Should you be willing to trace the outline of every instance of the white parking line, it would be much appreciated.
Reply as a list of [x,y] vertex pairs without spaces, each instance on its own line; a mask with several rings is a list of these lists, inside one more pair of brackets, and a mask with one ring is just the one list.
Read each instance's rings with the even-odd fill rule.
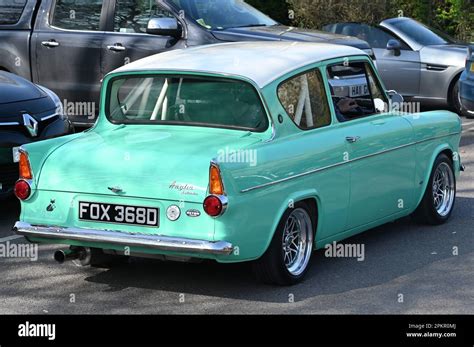
[[6,242],[18,239],[23,238],[23,236],[17,235],[11,235],[11,236],[3,238],[0,239],[0,243]]

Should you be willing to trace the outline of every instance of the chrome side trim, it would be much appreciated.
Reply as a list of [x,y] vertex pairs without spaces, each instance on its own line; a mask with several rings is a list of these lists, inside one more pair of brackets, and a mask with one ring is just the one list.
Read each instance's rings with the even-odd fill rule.
[[51,226],[37,226],[27,223],[18,221],[15,225],[13,230],[16,234],[28,237],[37,238],[43,238],[57,240],[70,240],[86,242],[94,242],[110,244],[126,247],[138,247],[153,250],[218,255],[230,255],[233,251],[233,246],[230,242],[220,241],[214,242],[202,240],[169,237],[157,235],[130,234],[117,231],[110,231],[90,229],[57,227]]
[[1,123],[0,121],[0,126],[18,126],[21,124],[18,122],[9,122]]
[[58,113],[54,113],[54,114],[47,116],[41,118],[41,121],[45,121],[60,115],[56,114]]
[[368,158],[378,156],[387,153],[395,151],[401,149],[413,146],[423,143],[438,139],[458,135],[461,133],[452,133],[450,134],[444,135],[423,140],[418,141],[403,145],[395,147],[375,153],[363,156],[334,164],[302,173],[291,176],[286,178],[263,184],[241,190],[241,193],[245,193],[256,190],[264,188],[289,181],[295,179],[303,177],[310,175],[333,168],[337,167],[362,160]]

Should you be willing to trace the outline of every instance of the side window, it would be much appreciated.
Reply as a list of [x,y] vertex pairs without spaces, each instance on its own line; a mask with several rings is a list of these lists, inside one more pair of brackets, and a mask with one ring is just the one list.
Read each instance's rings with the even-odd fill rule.
[[19,20],[23,12],[24,8],[26,4],[26,0],[0,0],[0,25],[16,24]]
[[159,7],[156,1],[142,0],[116,0],[116,6],[114,24],[114,31],[124,33],[146,33],[148,21],[153,18],[174,18],[174,16],[169,12]]
[[291,79],[281,84],[278,89],[278,95],[279,99],[289,116],[298,127],[303,130],[308,130],[327,126],[331,124],[331,116],[326,94],[322,77],[318,69]]
[[[388,41],[392,39],[400,41],[397,37],[379,28],[373,27],[371,27],[370,33],[368,41],[372,48],[375,48],[386,49]],[[403,42],[401,42],[401,46],[402,50],[410,50],[409,46],[408,46]]]
[[[386,49],[389,40],[394,39],[400,41],[397,37],[383,29],[365,24],[353,23],[343,23],[336,25],[336,29],[331,31],[340,34],[356,37],[369,43],[372,48]],[[401,42],[402,50],[410,50],[410,47],[403,42]]]
[[370,65],[364,62],[356,62],[348,64],[339,64],[329,66],[327,70],[328,80],[330,86],[332,98],[337,118],[340,122],[344,122],[370,116],[387,111],[388,102],[377,78]]
[[56,27],[64,29],[82,31],[99,31],[103,0],[90,0],[86,1],[82,0],[57,0],[55,6],[51,24]]

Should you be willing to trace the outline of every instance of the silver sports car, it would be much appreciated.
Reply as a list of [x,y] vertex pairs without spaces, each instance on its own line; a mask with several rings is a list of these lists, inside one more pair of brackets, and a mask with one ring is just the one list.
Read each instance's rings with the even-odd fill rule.
[[419,101],[426,106],[444,107],[450,106],[456,110],[459,114],[463,114],[459,96],[459,79],[465,68],[468,45],[457,42],[445,34],[424,25],[410,18],[400,17],[385,20],[378,25],[370,25],[359,23],[340,23],[327,25],[323,29],[329,32],[358,37],[368,42],[373,48],[377,61],[377,66],[387,88],[395,90],[411,101]]

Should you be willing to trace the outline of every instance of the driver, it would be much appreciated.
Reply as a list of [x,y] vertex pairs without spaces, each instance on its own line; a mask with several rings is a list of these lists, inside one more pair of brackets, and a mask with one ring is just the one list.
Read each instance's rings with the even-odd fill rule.
[[355,100],[351,98],[343,98],[336,103],[335,106],[337,110],[344,114],[347,113],[356,111],[356,108],[359,107],[359,106]]

